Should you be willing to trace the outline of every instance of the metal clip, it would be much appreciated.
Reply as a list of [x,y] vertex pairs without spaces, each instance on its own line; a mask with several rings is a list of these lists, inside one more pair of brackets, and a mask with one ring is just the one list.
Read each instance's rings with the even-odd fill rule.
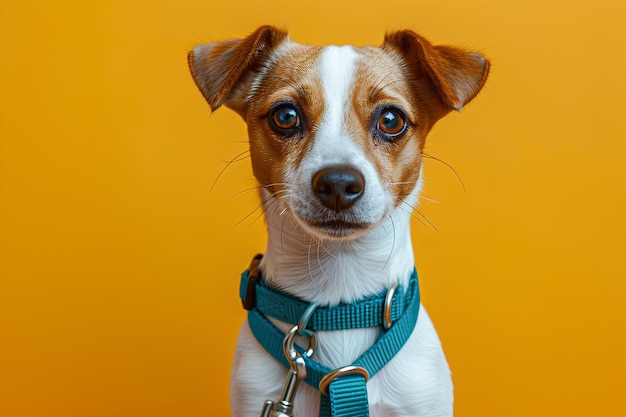
[[[306,378],[307,374],[304,357],[310,357],[314,352],[316,340],[315,333],[309,330],[303,329],[301,330],[297,324],[287,334],[283,341],[283,351],[290,366],[283,388],[280,399],[275,403],[269,400],[265,402],[260,417],[293,417],[293,404],[298,386],[300,380]],[[295,348],[294,338],[301,332],[309,336],[309,346],[305,352],[301,355]]]

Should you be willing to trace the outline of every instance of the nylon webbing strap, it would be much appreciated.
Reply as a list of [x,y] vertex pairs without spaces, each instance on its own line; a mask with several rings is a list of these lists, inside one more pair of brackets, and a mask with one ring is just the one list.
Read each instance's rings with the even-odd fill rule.
[[[338,330],[379,326],[383,324],[383,314],[385,297],[384,293],[379,295],[364,298],[357,303],[345,304],[329,307],[318,307],[309,321],[308,328],[315,331]],[[297,323],[309,304],[279,291],[269,289],[259,283],[255,289],[256,299],[253,306],[261,313],[281,321],[293,324]],[[391,304],[391,323],[397,321],[404,311],[405,305],[405,293],[401,287],[394,293]],[[247,271],[242,274],[240,286],[240,298],[245,302],[249,281]]]
[[[415,270],[410,279],[405,298],[404,312],[388,331],[383,332],[375,344],[352,364],[361,367],[367,370],[371,378],[400,350],[410,336],[416,324],[419,311],[420,301],[417,274]],[[365,378],[360,375],[350,374],[340,376],[329,383],[329,396],[322,394],[320,412],[321,417],[368,416],[368,405]],[[283,353],[282,344],[285,335],[254,307],[248,313],[248,320],[252,333],[263,348],[285,367],[289,369],[289,364]],[[333,370],[328,367],[310,358],[305,357],[307,373],[306,383],[317,389],[322,378]],[[296,347],[299,351],[303,351],[300,347]]]
[[322,394],[321,399],[323,401],[327,398],[329,402],[329,406],[325,405],[320,407],[320,417],[365,417],[369,416],[369,409],[366,382],[365,377],[361,375],[346,375],[336,379],[329,384],[329,395],[327,396]]

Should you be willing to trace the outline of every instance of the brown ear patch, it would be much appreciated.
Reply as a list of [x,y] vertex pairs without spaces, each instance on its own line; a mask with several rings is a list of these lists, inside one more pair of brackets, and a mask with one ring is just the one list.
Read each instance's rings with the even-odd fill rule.
[[192,76],[197,86],[209,104],[213,112],[227,101],[247,73],[261,63],[258,61],[268,56],[270,51],[287,38],[287,32],[275,28],[271,26],[263,26],[244,39],[233,39],[200,45],[188,53],[188,61]]
[[489,72],[490,62],[480,54],[475,52],[468,52],[459,48],[448,46],[434,46],[422,36],[414,32],[406,30],[392,33],[386,35],[383,47],[391,47],[403,55],[406,61],[418,77],[426,76],[434,87],[441,99],[445,107],[459,110],[476,96],[486,81]]

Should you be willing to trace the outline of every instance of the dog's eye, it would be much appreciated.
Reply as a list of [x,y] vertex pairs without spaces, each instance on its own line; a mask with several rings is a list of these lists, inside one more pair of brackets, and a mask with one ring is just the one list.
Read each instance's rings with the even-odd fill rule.
[[290,135],[295,133],[296,129],[300,127],[301,122],[299,113],[293,104],[283,103],[274,107],[271,111],[269,115],[270,126],[278,133],[285,135]]
[[401,110],[394,108],[385,108],[380,113],[378,119],[376,128],[381,134],[387,138],[394,138],[399,136],[404,133],[407,127],[406,115]]

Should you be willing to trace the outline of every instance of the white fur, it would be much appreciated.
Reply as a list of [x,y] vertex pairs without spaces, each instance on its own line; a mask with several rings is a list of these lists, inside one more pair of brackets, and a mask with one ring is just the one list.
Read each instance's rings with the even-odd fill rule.
[[[325,104],[325,114],[310,149],[300,165],[285,175],[286,192],[272,198],[264,191],[268,229],[268,244],[261,267],[270,286],[280,288],[302,299],[329,304],[354,301],[365,296],[381,292],[397,281],[406,286],[414,264],[410,232],[410,206],[416,204],[421,180],[407,199],[405,204],[393,207],[394,199],[382,184],[375,167],[344,127],[343,121],[350,110],[349,100],[359,57],[352,47],[327,47],[319,58],[318,70],[321,75]],[[425,310],[421,307],[417,325],[408,342],[396,356],[367,383],[371,417],[403,416],[434,417],[451,416],[453,399],[450,372],[437,335]],[[348,164],[361,169],[366,185],[364,194],[351,210],[351,215],[365,220],[373,226],[355,237],[343,239],[325,237],[307,224],[307,218],[315,215],[318,204],[310,187],[312,175],[331,164]],[[246,322],[242,326],[237,344],[231,380],[231,407],[234,416],[258,416],[265,399],[277,400],[287,372],[257,343]],[[317,333],[318,345],[314,358],[332,368],[349,365],[374,343],[380,333],[379,329],[368,328]],[[320,393],[302,382],[296,395],[294,414],[298,417],[318,417]],[[289,324],[275,322],[285,332]]]
[[335,165],[348,165],[358,168],[364,176],[366,186],[363,197],[357,201],[351,210],[352,216],[372,225],[379,223],[393,204],[393,200],[383,188],[376,170],[356,141],[350,135],[345,122],[352,111],[350,100],[358,56],[351,46],[336,47],[332,46],[325,48],[320,57],[319,68],[325,106],[324,117],[318,129],[312,148],[304,158],[295,172],[288,173],[285,177],[294,179],[293,190],[293,199],[290,203],[290,208],[305,229],[312,233],[307,226],[307,219],[315,218],[322,208],[310,186],[314,174],[324,167]]

